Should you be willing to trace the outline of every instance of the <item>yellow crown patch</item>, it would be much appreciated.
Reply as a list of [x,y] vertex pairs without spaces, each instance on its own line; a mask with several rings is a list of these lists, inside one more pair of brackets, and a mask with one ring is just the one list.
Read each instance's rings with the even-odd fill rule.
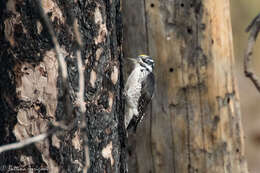
[[140,54],[139,56],[144,57],[149,56],[145,54]]

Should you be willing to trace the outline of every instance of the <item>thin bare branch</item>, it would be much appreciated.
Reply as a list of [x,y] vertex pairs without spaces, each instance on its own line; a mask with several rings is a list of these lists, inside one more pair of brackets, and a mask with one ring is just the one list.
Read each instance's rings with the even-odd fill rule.
[[251,80],[259,92],[260,92],[260,83],[259,79],[252,69],[251,69],[250,65],[251,61],[251,57],[253,53],[253,48],[255,44],[258,34],[260,30],[260,14],[257,16],[256,16],[247,28],[246,31],[251,33],[250,34],[248,41],[248,44],[245,55],[244,60],[244,72],[246,76],[247,77]]
[[42,7],[42,5],[41,0],[36,0],[37,3],[39,8],[40,14],[44,21],[46,26],[47,26],[49,34],[51,35],[51,38],[54,45],[55,52],[57,55],[57,57],[59,62],[60,68],[61,66],[62,75],[64,82],[67,80],[67,66],[64,58],[60,50],[60,46],[59,44],[53,28],[49,20]]
[[81,53],[80,50],[77,50],[77,60],[78,64],[79,80],[79,87],[78,98],[78,102],[80,107],[81,113],[85,114],[86,108],[84,101],[84,81],[85,83],[84,76],[84,69],[82,63]]
[[76,127],[78,127],[78,124],[79,118],[76,118],[67,126],[61,123],[57,122],[52,122],[51,124],[53,127],[49,131],[36,136],[25,139],[21,141],[5,145],[0,146],[0,153],[3,152],[10,150],[12,150],[22,148],[33,143],[39,142],[43,140],[49,136],[55,133],[63,132],[65,131],[69,131]]
[[84,114],[86,110],[86,107],[84,101],[84,85],[85,81],[84,74],[84,69],[82,61],[81,50],[82,46],[83,46],[78,24],[77,19],[74,19],[74,22],[73,27],[74,33],[76,37],[76,40],[78,45],[78,49],[76,53],[77,59],[78,68],[79,78],[79,86],[78,99],[78,103],[80,107],[81,113]]
[[81,129],[84,131],[80,133],[83,135],[81,135],[83,139],[85,156],[85,166],[83,170],[83,173],[87,173],[87,171],[90,165],[89,156],[89,150],[87,144],[88,138],[86,133],[84,130],[86,130],[86,117],[85,119],[86,106],[84,100],[84,82],[85,84],[84,75],[84,69],[82,63],[81,53],[79,49],[77,52],[78,72],[79,70],[79,85],[78,100],[80,108],[81,114],[80,112],[81,118]]
[[59,46],[58,40],[55,33],[53,28],[49,20],[42,7],[42,3],[41,0],[36,0],[39,10],[41,17],[42,17],[50,35],[52,40],[52,42],[54,45],[54,49],[57,56],[58,61],[62,76],[62,81],[63,89],[65,97],[63,100],[65,107],[65,112],[66,116],[62,119],[65,120],[69,120],[72,115],[72,107],[70,103],[70,98],[68,93],[69,89],[68,75],[67,70],[67,65],[63,55],[61,51],[60,44]]
[[73,28],[76,38],[76,40],[80,48],[82,48],[83,45],[81,36],[79,30],[78,21],[76,18],[74,19]]
[[54,130],[50,131],[48,133],[44,133],[30,138],[25,139],[19,142],[14,143],[1,146],[0,149],[0,153],[11,150],[22,148],[33,143],[39,142],[43,140],[56,131],[57,130]]
[[78,103],[80,107],[81,115],[81,129],[83,129],[83,133],[82,131],[81,134],[81,135],[83,139],[84,150],[85,156],[85,164],[83,169],[83,173],[87,173],[87,171],[90,166],[89,153],[89,149],[87,145],[88,139],[87,134],[84,130],[86,130],[87,126],[86,125],[86,117],[85,119],[86,106],[84,100],[84,92],[85,88],[84,83],[85,85],[84,70],[85,69],[83,66],[81,54],[81,50],[83,46],[82,40],[81,37],[79,30],[77,19],[74,19],[73,29],[75,34],[77,43],[78,43],[77,58],[78,65],[79,79],[79,86],[78,99]]

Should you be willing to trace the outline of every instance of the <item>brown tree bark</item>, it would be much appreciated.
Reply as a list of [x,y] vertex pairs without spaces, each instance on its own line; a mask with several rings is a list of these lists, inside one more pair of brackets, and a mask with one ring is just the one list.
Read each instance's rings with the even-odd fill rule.
[[[76,52],[77,48],[76,37],[73,31],[74,17],[77,21],[83,42],[82,57],[85,79],[85,87],[84,98],[86,106],[86,130],[76,126],[70,130],[66,130],[62,133],[55,133],[44,140],[21,149],[0,153],[0,168],[1,172],[22,170],[26,172],[39,170],[53,172],[82,172],[89,160],[88,172],[118,172],[126,172],[126,168],[124,152],[123,107],[121,100],[122,87],[121,64],[121,44],[122,36],[121,31],[120,0],[101,1],[89,0],[85,1],[79,0],[72,1],[54,0],[43,0],[43,8],[50,20],[67,63],[69,86],[68,93],[62,90],[62,82],[60,70],[49,32],[39,13],[39,9],[34,0],[21,1],[17,0],[0,1],[0,4],[0,92],[1,96],[0,103],[0,146],[25,139],[45,132],[50,128],[49,123],[63,120],[66,107],[63,102],[64,97],[69,93],[73,114],[72,118],[77,118],[77,112],[78,106],[76,102],[77,93],[79,88]],[[84,145],[81,137],[82,133],[87,133],[88,141],[88,153],[84,153]]]
[[148,53],[156,60],[155,72],[157,85],[151,108],[148,112],[143,124],[138,128],[136,136],[131,136],[129,142],[137,147],[131,147],[132,151],[129,160],[129,172],[142,173],[148,172],[177,173],[189,173],[193,172],[204,173],[248,173],[244,153],[244,143],[238,92],[233,72],[234,68],[234,59],[232,37],[232,31],[230,22],[229,1],[225,0],[214,1],[198,0],[170,0],[160,1],[146,0],[142,1],[134,0],[130,1],[123,1],[124,41],[124,56],[133,57],[141,53]]

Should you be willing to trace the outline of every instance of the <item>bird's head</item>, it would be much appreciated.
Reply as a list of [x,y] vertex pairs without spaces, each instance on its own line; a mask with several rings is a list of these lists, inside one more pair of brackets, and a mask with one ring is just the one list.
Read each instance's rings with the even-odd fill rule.
[[139,55],[137,58],[128,58],[136,65],[140,65],[149,69],[149,71],[152,71],[154,67],[154,63],[155,64],[153,59],[149,56],[144,54]]

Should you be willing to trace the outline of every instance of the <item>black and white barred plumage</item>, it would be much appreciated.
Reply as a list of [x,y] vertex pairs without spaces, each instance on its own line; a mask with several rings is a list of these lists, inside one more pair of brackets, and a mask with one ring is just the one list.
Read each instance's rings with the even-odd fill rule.
[[140,55],[135,59],[131,59],[134,63],[134,68],[128,78],[125,86],[126,104],[125,122],[125,126],[127,130],[134,129],[132,130],[136,131],[137,126],[145,114],[147,107],[151,100],[154,92],[154,88],[155,82],[153,71],[154,65],[154,61],[149,56],[145,55]]

